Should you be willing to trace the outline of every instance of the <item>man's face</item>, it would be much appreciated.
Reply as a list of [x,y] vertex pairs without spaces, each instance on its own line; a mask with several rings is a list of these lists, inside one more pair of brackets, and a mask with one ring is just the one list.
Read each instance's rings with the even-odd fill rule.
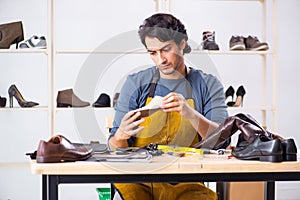
[[178,72],[182,74],[184,69],[183,48],[184,50],[185,45],[185,41],[183,40],[179,46],[172,40],[164,42],[162,42],[158,39],[153,37],[148,37],[148,35],[145,39],[146,46],[151,58],[161,73],[161,77],[164,78],[168,78],[170,79],[174,78],[178,78],[179,76]]

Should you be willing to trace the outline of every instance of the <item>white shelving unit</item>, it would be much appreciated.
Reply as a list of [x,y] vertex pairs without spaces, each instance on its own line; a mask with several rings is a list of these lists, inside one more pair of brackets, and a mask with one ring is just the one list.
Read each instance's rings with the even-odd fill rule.
[[[29,4],[42,3],[42,8],[37,14],[41,13],[42,19],[38,18],[38,25],[35,21],[31,22],[26,17],[26,23],[32,27],[42,27],[46,26],[45,35],[47,39],[47,49],[40,50],[30,49],[0,49],[0,56],[13,56],[14,65],[10,75],[2,74],[1,76],[9,76],[5,79],[21,79],[18,83],[26,83],[29,78],[34,86],[27,85],[23,91],[23,85],[16,85],[27,100],[35,100],[40,103],[38,99],[33,98],[36,93],[42,100],[38,107],[30,108],[10,107],[0,108],[0,118],[3,122],[4,132],[2,138],[6,141],[12,141],[13,145],[9,143],[4,144],[5,152],[3,151],[0,157],[5,158],[0,163],[0,175],[7,177],[19,170],[24,170],[26,175],[21,176],[24,180],[34,178],[32,185],[36,184],[39,177],[32,177],[29,168],[29,158],[25,157],[25,153],[34,150],[40,139],[46,139],[58,133],[66,134],[72,139],[76,138],[76,132],[81,128],[74,125],[74,113],[78,112],[84,116],[87,112],[96,119],[99,127],[105,127],[105,117],[113,114],[114,110],[110,108],[56,108],[56,96],[58,90],[67,89],[66,87],[73,87],[72,82],[79,67],[72,62],[68,63],[63,60],[73,61],[82,64],[82,60],[91,55],[123,55],[142,58],[143,62],[148,55],[143,48],[130,51],[125,51],[118,49],[98,50],[92,46],[94,34],[90,35],[90,29],[81,30],[82,38],[77,37],[79,28],[74,26],[84,26],[84,20],[91,18],[88,24],[90,28],[94,25],[104,26],[102,32],[113,29],[111,32],[121,32],[126,26],[122,24],[116,24],[117,20],[102,17],[101,11],[105,11],[104,4],[94,0],[75,2],[70,0],[50,0],[44,1],[30,0]],[[261,66],[254,66],[261,70],[258,74],[262,80],[262,84],[258,86],[262,88],[261,94],[257,95],[261,103],[256,105],[246,105],[242,108],[229,108],[229,113],[246,112],[260,112],[262,116],[262,123],[265,127],[269,118],[268,113],[272,113],[272,130],[276,132],[277,128],[277,14],[277,0],[214,0],[215,3],[225,2],[229,4],[237,2],[255,2],[261,7],[262,19],[262,41],[268,40],[271,45],[270,50],[261,52],[247,51],[230,51],[223,49],[219,51],[207,51],[195,50],[191,51],[191,56],[208,55],[212,57],[229,57],[242,59],[249,56],[261,58]],[[131,28],[136,29],[144,17],[148,17],[151,12],[174,12],[176,2],[181,0],[151,0],[135,2],[138,9],[131,7],[140,19],[131,18],[134,23]],[[36,66],[27,71],[21,65],[27,66],[37,58],[42,60]],[[95,43],[100,43],[114,36],[109,33],[101,35],[104,39],[95,40]],[[81,9],[85,11],[91,9],[90,15],[86,17],[80,15]],[[7,196],[0,195],[0,199],[17,199],[9,195],[9,190]],[[0,83],[8,88],[10,82],[6,80]],[[21,181],[17,178],[13,178],[7,185],[13,185],[13,181]],[[85,39],[89,42],[85,47],[80,39]],[[269,73],[271,73],[271,92],[269,88]],[[7,1],[5,6],[10,3],[12,7],[16,7],[15,3]],[[29,61],[24,62],[24,57],[34,57]],[[116,5],[116,1],[111,3],[106,1],[110,10],[110,5]],[[101,20],[114,22],[102,25]],[[184,0],[187,6],[189,1],[194,3],[199,1]],[[91,104],[96,100],[97,96],[89,100]],[[91,137],[77,139],[89,139],[97,136],[93,133]],[[85,127],[92,132],[98,129],[92,129]],[[125,78],[120,75],[115,79]],[[74,35],[70,29],[73,25]],[[77,41],[80,46],[75,49]],[[128,4],[132,4],[131,0],[127,0]],[[118,1],[121,5],[126,1]],[[22,73],[19,75],[14,75],[15,72]],[[3,88],[1,96],[5,96]],[[7,155],[6,151],[11,152],[11,155]],[[273,34],[268,34],[271,28]],[[205,0],[199,2],[213,2]],[[82,6],[75,6],[77,2]],[[36,193],[38,186],[34,186]],[[65,9],[69,3],[70,8]],[[207,20],[215,16],[211,15]],[[183,23],[190,27],[189,23]],[[63,66],[66,62],[69,66]],[[0,66],[1,70],[6,66]],[[127,72],[134,69],[126,69]],[[30,119],[34,115],[34,121]],[[30,37],[26,34],[25,39]],[[22,76],[27,78],[23,81]],[[67,34],[62,34],[63,30]],[[80,17],[84,18],[81,22]],[[13,73],[14,77],[10,77]],[[78,10],[71,7],[76,7]]]
[[[278,100],[277,84],[278,80],[277,75],[277,29],[277,0],[215,0],[211,1],[203,0],[197,1],[184,1],[188,8],[190,2],[202,4],[209,3],[219,4],[221,2],[233,5],[234,3],[238,3],[242,4],[246,2],[257,3],[261,8],[262,17],[261,20],[262,24],[260,41],[269,41],[269,50],[265,51],[229,51],[229,44],[227,49],[222,48],[218,51],[211,51],[194,49],[190,54],[197,54],[201,55],[205,54],[212,57],[221,56],[227,56],[235,60],[237,55],[240,60],[249,56],[258,56],[261,60],[261,66],[254,66],[261,72],[253,76],[261,76],[262,82],[256,86],[262,88],[261,95],[255,94],[246,94],[245,98],[249,95],[257,95],[257,98],[261,98],[261,103],[256,105],[244,105],[244,107],[240,108],[229,107],[228,109],[230,114],[235,114],[239,112],[246,112],[250,113],[260,111],[261,113],[261,122],[264,127],[275,132],[277,131],[277,98]],[[176,2],[181,2],[181,0],[156,0],[160,4],[166,4],[160,7],[165,8],[164,12],[173,13]],[[271,125],[267,126],[268,116],[267,112],[271,112]],[[254,21],[246,22],[245,25],[250,24],[257,23]],[[272,73],[270,81],[268,78],[268,73]],[[207,20],[215,17],[212,13]],[[271,91],[267,84],[271,81]],[[271,101],[268,100],[268,96],[271,96]],[[224,18],[220,19],[226,21],[226,15]],[[207,9],[199,6],[200,9]],[[197,18],[197,14],[195,12],[195,18]],[[217,66],[217,68],[223,67],[225,66]],[[228,89],[224,85],[224,90]],[[243,73],[243,71],[239,71],[238,73]],[[216,38],[217,44],[218,42],[218,38]],[[222,33],[216,33],[220,35]],[[236,33],[232,33],[234,36]],[[240,24],[241,27],[244,26]]]

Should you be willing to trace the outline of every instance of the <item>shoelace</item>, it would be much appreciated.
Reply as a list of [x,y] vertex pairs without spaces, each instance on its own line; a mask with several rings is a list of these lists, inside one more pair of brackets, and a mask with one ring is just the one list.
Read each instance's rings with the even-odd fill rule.
[[233,42],[236,42],[243,41],[244,37],[243,39],[243,36],[234,36],[232,39]]
[[255,36],[250,35],[249,37],[253,39],[254,41],[259,42],[258,38]]
[[203,38],[203,41],[209,41],[213,42],[215,39],[215,33],[213,32],[206,32]]

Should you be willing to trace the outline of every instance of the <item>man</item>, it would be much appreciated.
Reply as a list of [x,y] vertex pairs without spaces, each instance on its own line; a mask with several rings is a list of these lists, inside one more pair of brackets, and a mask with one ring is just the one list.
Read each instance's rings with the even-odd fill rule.
[[[188,38],[185,27],[180,21],[170,14],[157,13],[146,19],[139,29],[139,34],[141,41],[148,51],[155,66],[131,75],[127,79],[120,93],[116,108],[115,118],[109,141],[110,148],[126,147],[131,146],[140,147],[156,141],[160,144],[175,144],[179,146],[191,146],[198,142],[207,136],[211,131],[215,130],[222,121],[228,116],[223,88],[220,82],[213,76],[185,65],[184,54],[189,53],[191,49],[187,42]],[[153,184],[147,183],[141,184],[114,184],[124,200],[134,199],[217,199],[216,194],[207,188],[201,183],[155,183]],[[133,111],[148,104],[155,96],[159,96],[163,97],[162,106],[162,110],[154,113],[148,117],[140,117],[141,112]],[[229,144],[228,140],[222,147],[223,149]]]

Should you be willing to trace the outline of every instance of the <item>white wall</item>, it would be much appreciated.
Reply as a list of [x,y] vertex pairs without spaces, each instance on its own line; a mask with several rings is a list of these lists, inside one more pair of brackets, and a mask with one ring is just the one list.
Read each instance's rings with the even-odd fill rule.
[[[98,48],[110,49],[119,48],[115,42],[123,35],[131,31],[136,31],[143,19],[154,13],[155,6],[154,1],[126,0],[100,1],[96,0],[82,1],[61,0],[56,2],[56,49],[61,50],[86,50]],[[261,9],[258,2],[249,2],[239,3],[235,1],[229,2],[215,1],[175,0],[171,10],[186,25],[191,42],[195,47],[201,43],[202,31],[207,28],[214,29],[216,33],[216,40],[222,50],[228,49],[230,35],[237,34],[246,36],[252,34],[262,38]],[[300,29],[298,19],[300,19],[300,0],[278,0],[278,133],[285,137],[293,137],[300,146],[300,136],[298,132],[298,115],[300,111],[299,92],[297,80],[300,69],[300,58],[297,54],[300,43]],[[47,113],[43,111],[33,112],[21,112],[0,111],[1,133],[5,141],[17,141],[17,145],[9,147],[14,157],[0,163],[0,199],[37,199],[40,179],[36,176],[28,176],[28,167],[18,166],[11,169],[2,163],[13,162],[24,162],[28,160],[24,156],[25,152],[35,149],[40,139],[47,139],[48,135]],[[78,88],[79,97],[92,103],[102,92],[108,93],[112,98],[114,93],[118,90],[128,72],[153,64],[147,55],[128,55],[121,57],[113,56],[114,60],[110,63],[109,67],[100,65],[101,58],[93,58],[86,54],[58,54],[56,58],[56,67],[54,77],[55,82],[54,87],[55,93],[59,90],[74,87],[78,81],[80,72],[90,61],[104,71],[97,80],[86,80],[93,88],[93,94],[89,95]],[[15,82],[25,97],[30,100],[36,100],[45,106],[48,102],[47,84],[49,83],[47,72],[47,57],[42,54],[14,54],[0,53],[0,95],[8,97],[7,90],[10,84]],[[232,85],[237,88],[241,84],[247,88],[244,105],[256,105],[261,100],[261,59],[256,56],[219,56],[205,56],[202,62],[204,70],[217,72],[225,87]],[[19,0],[0,0],[0,24],[10,21],[22,20],[26,39],[35,34],[47,36],[47,2],[36,0],[23,1]],[[99,120],[96,128],[89,128],[89,133],[79,134],[71,112],[58,111],[55,131],[68,135],[70,139],[77,138],[88,140],[97,137],[98,127],[105,133],[104,122],[104,116],[97,112],[94,117]],[[300,183],[278,183],[277,199],[298,199],[297,192],[300,188]],[[23,193],[16,193],[15,189],[21,190],[22,187],[14,187],[19,176],[21,180],[29,180],[30,184],[22,184],[24,189]],[[268,73],[268,102],[271,102],[271,73]],[[136,35],[136,43],[126,44],[128,48],[134,47],[138,49],[142,47]],[[267,40],[272,48],[271,36],[275,33],[267,31]],[[114,46],[100,46],[113,38]],[[260,112],[253,113],[260,121]],[[130,34],[130,43],[135,38]],[[268,120],[268,127],[271,127],[271,120]],[[22,141],[26,141],[26,145],[22,145]],[[269,111],[268,117],[272,115]]]

